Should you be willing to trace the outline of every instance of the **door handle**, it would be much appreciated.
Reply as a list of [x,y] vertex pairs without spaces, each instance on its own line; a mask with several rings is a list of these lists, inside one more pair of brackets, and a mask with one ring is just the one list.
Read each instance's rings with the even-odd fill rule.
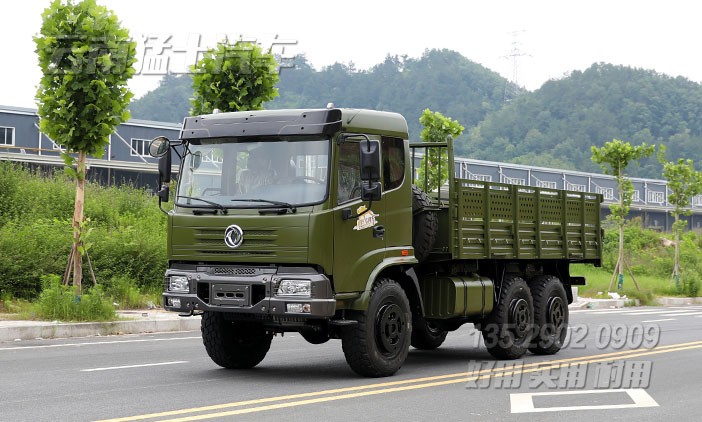
[[385,233],[385,229],[384,226],[380,225],[373,227],[373,237],[376,238],[383,238]]

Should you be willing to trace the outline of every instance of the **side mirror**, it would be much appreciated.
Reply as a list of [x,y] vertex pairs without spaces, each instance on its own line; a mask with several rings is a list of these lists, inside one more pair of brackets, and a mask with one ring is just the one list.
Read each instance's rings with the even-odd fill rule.
[[169,151],[170,147],[170,141],[167,137],[163,136],[159,136],[154,138],[149,145],[148,151],[150,156],[157,158],[164,156]]
[[170,183],[171,179],[171,171],[172,163],[170,151],[169,153],[160,157],[158,162],[159,182],[160,185],[166,184]]
[[159,199],[160,202],[167,202],[169,201],[170,191],[169,186],[168,184],[164,184],[156,194]]
[[380,178],[380,168],[381,164],[380,157],[380,141],[367,139],[360,142],[360,156],[361,172],[360,176],[362,181],[377,182]]
[[169,202],[169,184],[171,180],[171,173],[172,161],[171,156],[170,149],[168,149],[166,154],[160,157],[158,162],[159,182],[160,190],[156,193],[159,198],[159,202]]
[[382,193],[381,186],[380,182],[376,181],[370,181],[366,184],[362,184],[361,189],[361,201],[380,201]]

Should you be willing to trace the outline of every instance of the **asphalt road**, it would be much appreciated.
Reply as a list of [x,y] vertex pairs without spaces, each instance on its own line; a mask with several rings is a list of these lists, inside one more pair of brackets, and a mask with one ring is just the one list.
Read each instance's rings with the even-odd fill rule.
[[638,421],[699,421],[702,380],[702,306],[571,311],[571,327],[567,347],[556,355],[544,357],[528,354],[520,361],[498,362],[489,357],[477,333],[470,325],[450,334],[444,346],[434,351],[411,350],[404,367],[393,377],[380,379],[358,378],[347,366],[338,340],[314,347],[297,335],[277,336],[266,359],[253,370],[233,371],[221,369],[208,359],[198,332],[0,343],[0,421],[173,420],[203,420],[416,421],[467,421],[471,420],[546,421],[634,420]]

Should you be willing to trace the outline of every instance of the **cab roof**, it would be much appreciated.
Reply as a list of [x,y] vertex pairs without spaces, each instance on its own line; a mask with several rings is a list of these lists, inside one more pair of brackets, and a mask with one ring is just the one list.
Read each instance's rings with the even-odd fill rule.
[[226,137],[261,136],[318,135],[326,135],[331,136],[338,132],[376,134],[408,139],[408,126],[403,116],[397,113],[362,109],[332,108],[328,109],[294,109],[229,112],[185,117],[179,138],[184,140]]

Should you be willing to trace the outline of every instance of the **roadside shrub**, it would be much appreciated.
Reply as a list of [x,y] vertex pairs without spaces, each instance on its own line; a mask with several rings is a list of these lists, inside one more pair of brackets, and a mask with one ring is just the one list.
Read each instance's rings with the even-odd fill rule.
[[127,226],[109,230],[103,228],[95,229],[92,235],[93,244],[89,252],[99,282],[107,282],[115,277],[126,277],[135,281],[139,288],[161,286],[167,263],[166,254],[166,237],[165,228],[160,232],[150,232],[146,229]]
[[[63,274],[68,261],[73,235],[71,225],[75,186],[60,170],[44,176],[19,164],[3,162],[0,166],[0,294],[23,299],[36,299],[41,291],[41,277],[46,274]],[[128,277],[143,291],[160,289],[166,265],[166,242],[165,215],[158,209],[157,201],[150,193],[132,186],[104,187],[94,183],[86,183],[86,217],[90,219],[87,227],[92,230],[89,240],[92,245],[89,252],[98,284],[109,286],[112,277]],[[91,286],[87,260],[84,260],[84,286]]]
[[700,274],[695,271],[686,271],[681,275],[678,289],[680,294],[691,297],[695,297],[699,296],[700,284]]
[[29,224],[23,224],[17,221],[11,222],[0,228],[0,295],[10,295],[16,298],[29,299],[36,298],[41,290],[41,277],[46,274],[62,274],[65,269],[70,251],[71,239],[71,233],[70,222],[56,220],[36,220]]
[[114,307],[102,290],[101,286],[95,286],[86,290],[79,300],[76,298],[73,287],[63,285],[58,275],[44,275],[42,279],[42,291],[35,304],[34,311],[39,318],[50,320],[73,321],[107,321],[115,319]]
[[107,293],[118,305],[119,309],[136,309],[145,307],[147,301],[143,298],[142,293],[134,280],[124,276],[118,276],[112,278],[107,285],[105,289]]

